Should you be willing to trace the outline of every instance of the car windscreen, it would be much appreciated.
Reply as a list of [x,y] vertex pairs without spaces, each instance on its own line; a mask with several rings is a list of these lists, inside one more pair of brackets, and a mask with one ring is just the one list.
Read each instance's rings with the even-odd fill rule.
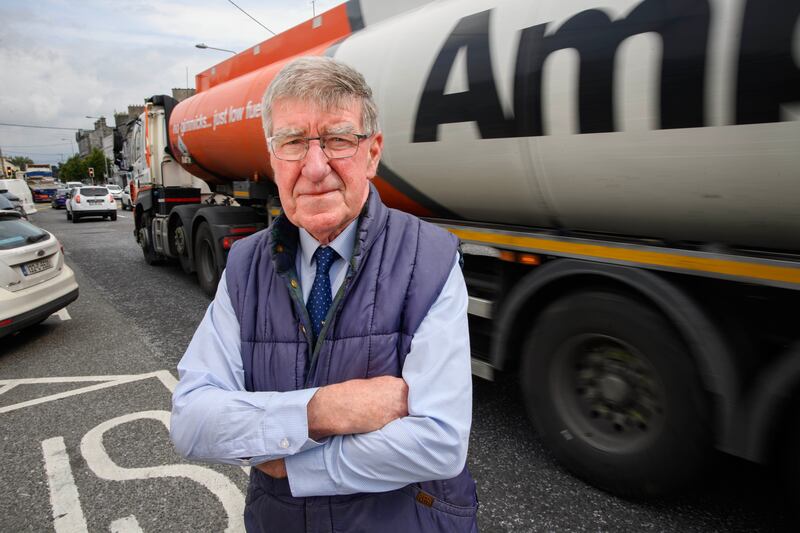
[[14,210],[15,207],[13,203],[3,195],[1,193],[0,196],[0,209]]
[[109,191],[104,187],[85,187],[81,188],[79,194],[89,197],[99,197],[108,195]]
[[37,242],[48,239],[49,234],[26,221],[15,217],[6,217],[0,216],[0,250],[6,250],[28,245]]

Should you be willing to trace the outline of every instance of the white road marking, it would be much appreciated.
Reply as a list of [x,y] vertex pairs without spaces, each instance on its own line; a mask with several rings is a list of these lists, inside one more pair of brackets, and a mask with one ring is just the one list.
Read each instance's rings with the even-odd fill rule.
[[53,516],[53,525],[56,533],[76,533],[89,531],[80,504],[78,490],[73,478],[63,437],[58,436],[42,441],[42,447],[50,494],[50,498]]
[[118,385],[134,382],[159,376],[160,371],[151,373],[135,375],[119,376],[84,376],[72,378],[60,378],[56,377],[50,378],[26,378],[14,380],[0,380],[0,385],[8,385],[54,383],[60,383],[94,381],[102,381],[100,383],[64,392],[53,394],[19,403],[6,406],[0,407],[0,414],[5,413],[32,406],[69,397],[80,394],[112,387]]
[[0,379],[0,385],[11,384],[41,384],[83,382],[113,381],[126,379],[135,377],[143,379],[155,376],[156,372],[152,373],[127,375],[109,375],[87,376],[58,376],[38,378],[22,378]]
[[111,533],[143,533],[134,515],[129,515],[131,516],[116,520],[110,524],[110,529]]
[[177,386],[178,380],[174,377],[172,373],[166,370],[162,370],[153,373],[162,383],[170,392],[174,392],[175,387]]
[[60,310],[54,315],[60,318],[62,322],[70,320],[71,318],[66,308],[64,308]]
[[103,422],[86,433],[82,439],[80,448],[88,466],[99,478],[114,481],[177,477],[185,477],[202,485],[218,498],[228,516],[228,526],[225,532],[238,532],[244,530],[243,516],[244,512],[244,496],[235,484],[226,476],[208,468],[194,465],[176,464],[137,468],[124,468],[117,465],[109,456],[103,444],[103,434],[118,425],[142,419],[153,419],[161,422],[168,430],[169,426],[170,413],[162,410],[152,410],[125,415]]
[[120,218],[128,218],[128,216],[124,215],[118,215],[120,214],[116,215]]
[[18,385],[14,384],[8,384],[10,385],[5,385],[1,387],[0,388],[0,395],[1,395],[16,387]]

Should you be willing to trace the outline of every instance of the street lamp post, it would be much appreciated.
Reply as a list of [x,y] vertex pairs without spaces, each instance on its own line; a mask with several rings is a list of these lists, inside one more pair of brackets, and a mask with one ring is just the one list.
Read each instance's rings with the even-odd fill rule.
[[74,145],[74,139],[62,138],[59,140],[65,141],[69,141],[70,144],[69,144],[72,151],[72,155],[75,155],[77,152],[77,150]]
[[[108,166],[108,159],[106,155],[104,147],[102,149],[103,153],[104,165],[105,168],[104,171],[105,180],[107,183],[111,176],[110,177]],[[103,119],[106,117],[100,116],[101,117],[90,116],[86,115],[85,118],[94,119]]]
[[205,49],[209,49],[221,51],[230,53],[235,55],[238,53],[236,52],[231,50],[219,48],[214,47],[206,45],[205,43],[199,43],[195,45],[196,48]]

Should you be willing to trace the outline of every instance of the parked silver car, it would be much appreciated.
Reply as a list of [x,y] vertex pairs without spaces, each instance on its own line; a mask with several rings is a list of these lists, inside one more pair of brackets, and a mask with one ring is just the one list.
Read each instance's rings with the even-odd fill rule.
[[65,264],[62,247],[53,235],[23,219],[16,211],[0,210],[0,338],[43,321],[50,315],[65,307],[77,298],[79,290],[73,271]]

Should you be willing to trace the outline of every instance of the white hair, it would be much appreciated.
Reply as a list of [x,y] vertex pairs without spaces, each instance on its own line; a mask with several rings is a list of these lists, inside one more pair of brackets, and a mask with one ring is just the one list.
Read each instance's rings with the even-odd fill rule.
[[271,114],[274,102],[283,99],[291,98],[314,103],[324,110],[345,107],[353,101],[360,101],[362,108],[362,121],[363,133],[369,135],[379,131],[377,109],[372,96],[372,91],[361,74],[352,67],[326,56],[304,56],[289,62],[273,79],[264,95],[261,106],[262,122],[266,138],[272,136],[272,119]]

